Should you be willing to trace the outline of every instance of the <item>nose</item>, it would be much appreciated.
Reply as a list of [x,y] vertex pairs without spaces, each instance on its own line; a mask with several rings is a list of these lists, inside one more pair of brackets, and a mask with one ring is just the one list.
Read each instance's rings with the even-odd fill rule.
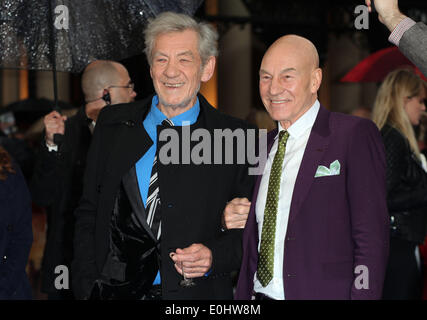
[[270,95],[274,96],[278,95],[282,93],[283,89],[279,82],[279,80],[275,77],[273,77],[270,84],[269,89],[269,91]]
[[179,74],[179,70],[176,65],[176,64],[173,60],[169,60],[166,67],[164,71],[164,74],[169,78],[173,78],[178,76]]

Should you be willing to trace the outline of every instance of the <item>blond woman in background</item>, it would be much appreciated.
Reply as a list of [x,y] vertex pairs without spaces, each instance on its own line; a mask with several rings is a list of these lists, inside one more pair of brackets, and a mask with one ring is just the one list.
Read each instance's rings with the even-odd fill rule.
[[420,299],[422,283],[418,249],[418,245],[424,242],[427,231],[427,179],[425,159],[420,152],[413,127],[419,124],[421,116],[425,110],[426,86],[422,79],[410,70],[404,69],[399,69],[390,73],[385,79],[380,88],[375,101],[373,112],[373,120],[380,129],[385,146],[387,162],[387,201],[390,217],[390,252],[383,292],[383,299]]

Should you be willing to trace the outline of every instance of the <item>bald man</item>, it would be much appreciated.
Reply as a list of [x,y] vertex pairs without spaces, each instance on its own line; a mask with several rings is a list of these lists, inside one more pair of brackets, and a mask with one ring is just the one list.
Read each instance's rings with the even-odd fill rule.
[[[47,240],[42,265],[42,292],[47,293],[49,299],[73,299],[73,293],[69,286],[71,282],[63,268],[55,270],[58,266],[70,267],[73,254],[74,211],[82,194],[83,177],[88,150],[98,115],[102,108],[110,104],[127,103],[133,101],[136,95],[133,89],[133,84],[125,67],[118,62],[98,60],[88,65],[82,74],[82,88],[85,99],[85,105],[73,116],[68,119],[54,111],[45,116],[44,120],[45,128],[45,138],[40,149],[33,177],[30,185],[34,203],[47,208],[48,216],[48,225]],[[63,142],[60,146],[54,145],[53,134],[64,134]]]
[[[272,119],[278,121],[278,127],[268,134],[268,157],[263,173],[257,179],[245,229],[243,243],[244,253],[235,298],[240,299],[274,300],[293,299],[380,299],[381,295],[388,252],[388,216],[386,202],[384,149],[378,129],[370,120],[331,112],[319,104],[317,93],[323,79],[316,48],[308,39],[289,34],[277,40],[264,54],[259,73],[259,88],[262,101]],[[240,205],[234,203],[234,211]]]

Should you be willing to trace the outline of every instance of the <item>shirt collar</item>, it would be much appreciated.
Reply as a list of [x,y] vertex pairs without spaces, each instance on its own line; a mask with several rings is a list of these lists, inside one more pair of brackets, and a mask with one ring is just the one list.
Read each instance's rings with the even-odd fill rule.
[[[317,99],[314,104],[296,121],[286,130],[289,132],[289,136],[294,138],[298,138],[303,135],[306,130],[312,128],[316,119],[318,112],[320,108],[320,104]],[[284,129],[281,125],[279,120],[278,125],[278,133]],[[278,135],[277,133],[275,139],[277,139]]]
[[[200,103],[197,97],[196,103],[190,109],[183,113],[169,119],[173,122],[174,126],[190,125],[196,123],[200,110]],[[155,95],[152,100],[151,108],[147,117],[152,124],[156,125],[160,125],[163,120],[168,118],[162,113],[158,107],[159,100],[157,95]]]

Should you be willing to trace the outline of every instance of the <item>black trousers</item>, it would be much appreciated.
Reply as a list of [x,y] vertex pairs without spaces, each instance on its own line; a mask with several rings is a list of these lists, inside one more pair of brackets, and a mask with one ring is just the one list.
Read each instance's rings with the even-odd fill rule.
[[397,238],[391,237],[390,242],[390,250],[383,291],[383,300],[416,300],[421,299],[422,291],[422,273],[417,263],[415,253],[416,243],[403,240]]

